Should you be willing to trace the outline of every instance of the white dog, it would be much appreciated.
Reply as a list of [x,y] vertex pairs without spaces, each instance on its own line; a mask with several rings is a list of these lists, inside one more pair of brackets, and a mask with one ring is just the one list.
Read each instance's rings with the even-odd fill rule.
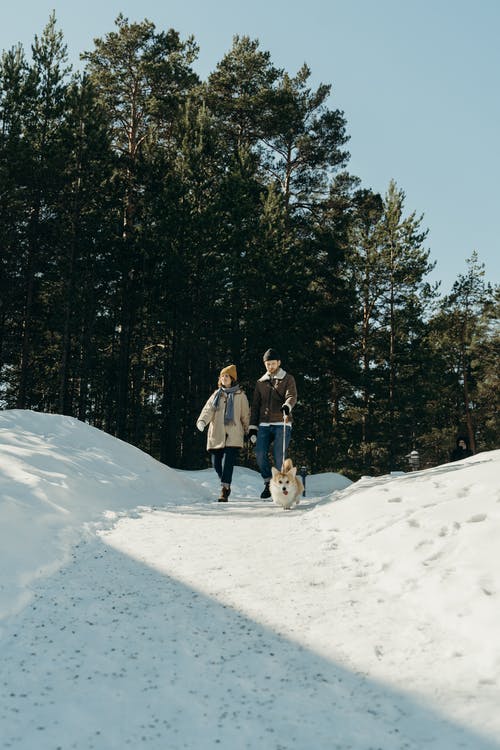
[[286,459],[283,466],[283,471],[279,471],[274,467],[272,467],[272,477],[269,485],[272,498],[275,503],[282,506],[285,509],[291,509],[294,504],[298,504],[300,500],[300,496],[304,489],[302,481],[296,474],[297,469],[293,465],[291,459]]

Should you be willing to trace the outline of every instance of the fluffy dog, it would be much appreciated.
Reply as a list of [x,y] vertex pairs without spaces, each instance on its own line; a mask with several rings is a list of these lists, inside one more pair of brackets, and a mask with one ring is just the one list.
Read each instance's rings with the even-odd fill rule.
[[279,471],[274,467],[272,467],[272,476],[269,486],[272,498],[275,503],[282,506],[285,509],[291,509],[294,504],[298,504],[300,500],[300,496],[304,489],[302,480],[296,476],[297,469],[293,465],[291,459],[286,459],[283,467],[283,471]]

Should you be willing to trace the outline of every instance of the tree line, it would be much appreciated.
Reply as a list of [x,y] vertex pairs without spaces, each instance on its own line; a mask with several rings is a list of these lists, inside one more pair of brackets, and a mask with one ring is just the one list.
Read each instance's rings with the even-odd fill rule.
[[[406,468],[409,450],[418,448],[424,466],[446,461],[457,432],[465,432],[475,452],[498,445],[498,291],[484,282],[484,270],[475,251],[445,298],[427,279],[433,267],[422,217],[406,210],[404,191],[392,180],[384,196],[367,189],[348,171],[347,124],[342,110],[330,108],[331,86],[312,86],[307,65],[292,75],[277,67],[256,40],[238,36],[205,82],[193,70],[199,48],[192,37],[183,40],[175,30],[159,31],[151,21],[133,22],[119,15],[113,29],[81,56],[83,71],[73,72],[68,64],[66,46],[53,14],[27,57],[20,44],[3,53],[0,65],[0,393],[1,406],[69,414],[134,444],[173,467],[198,468],[205,465],[204,438],[195,433],[195,418],[215,384],[219,368],[234,361],[250,398],[254,382],[262,373],[262,353],[271,346],[282,352],[283,366],[296,376],[299,393],[294,430],[294,459],[312,471],[341,471],[352,477]],[[254,467],[250,449],[242,459]]]

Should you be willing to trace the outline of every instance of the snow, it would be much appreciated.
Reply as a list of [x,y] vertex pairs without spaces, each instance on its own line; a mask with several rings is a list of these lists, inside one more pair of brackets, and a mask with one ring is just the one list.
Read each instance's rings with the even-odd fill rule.
[[217,504],[218,484],[213,470],[176,472],[129,445],[72,418],[15,410],[0,412],[0,521],[2,573],[0,584],[0,747],[27,750],[143,748],[147,750],[255,749],[264,750],[499,750],[500,620],[500,450],[480,454],[464,461],[409,474],[362,479],[355,483],[333,473],[307,477],[307,496],[290,512],[258,499],[262,481],[254,471],[237,467],[229,504]]

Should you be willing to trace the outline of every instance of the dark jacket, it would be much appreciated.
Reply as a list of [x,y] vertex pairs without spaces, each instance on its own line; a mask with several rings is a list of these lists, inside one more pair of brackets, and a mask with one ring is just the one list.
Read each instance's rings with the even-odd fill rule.
[[292,411],[297,401],[297,391],[294,377],[280,368],[272,378],[267,372],[257,381],[253,396],[250,420],[250,429],[255,428],[262,423],[281,423],[283,420],[282,405],[287,404],[291,410],[288,416],[288,423],[292,423]]
[[[452,462],[465,459],[473,455],[473,454],[468,445],[467,440],[463,437],[459,437],[456,442],[456,446],[451,453],[450,459]],[[463,441],[467,447],[464,448],[458,444]]]

